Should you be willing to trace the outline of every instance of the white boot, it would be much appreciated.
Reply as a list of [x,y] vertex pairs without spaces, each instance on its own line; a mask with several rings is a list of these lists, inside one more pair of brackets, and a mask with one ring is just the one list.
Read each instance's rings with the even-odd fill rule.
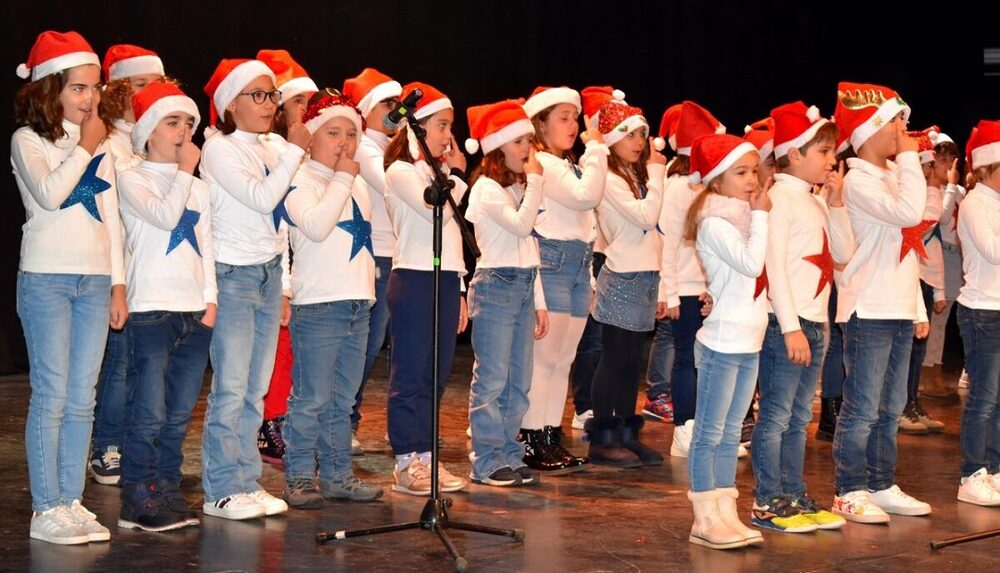
[[720,515],[724,523],[732,529],[741,534],[746,541],[748,545],[763,544],[764,540],[760,531],[748,527],[741,521],[736,504],[736,500],[739,495],[737,488],[720,488],[716,490],[720,493],[718,500]]
[[703,492],[688,491],[688,498],[692,502],[694,517],[694,521],[689,538],[689,542],[715,549],[730,549],[743,547],[747,545],[747,541],[741,533],[733,529],[724,522],[720,513],[718,500],[720,496],[719,489]]

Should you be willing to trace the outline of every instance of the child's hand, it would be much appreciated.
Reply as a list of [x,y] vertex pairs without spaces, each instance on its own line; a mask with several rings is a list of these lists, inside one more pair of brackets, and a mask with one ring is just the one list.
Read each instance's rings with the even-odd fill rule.
[[464,296],[460,296],[460,312],[458,324],[457,333],[459,334],[465,331],[468,324],[468,308],[466,300]]
[[928,322],[921,322],[915,324],[915,338],[920,339],[924,339],[928,337],[930,330],[930,326]]
[[665,165],[667,161],[665,156],[656,149],[654,143],[654,138],[649,136],[647,145],[648,144],[650,152],[649,158],[647,161],[648,165],[654,164]]
[[542,175],[544,170],[542,166],[536,157],[534,148],[531,148],[529,152],[529,156],[525,164],[524,170],[526,174],[531,174]]
[[289,126],[287,140],[288,142],[297,146],[306,151],[308,150],[312,137],[312,135],[302,122],[296,122]]
[[655,316],[656,320],[661,320],[667,317],[668,311],[667,304],[664,302],[657,302],[657,308]]
[[598,143],[603,143],[603,136],[598,129],[594,128],[589,128],[581,133],[580,137],[585,145],[591,141],[595,141]]
[[107,130],[105,125],[97,112],[95,104],[95,109],[85,115],[80,126],[80,139],[78,145],[87,151],[91,156],[95,153],[97,148],[107,135]]
[[547,310],[542,309],[535,312],[536,324],[534,331],[534,338],[539,341],[547,335],[549,323]]
[[807,338],[801,330],[790,332],[784,334],[784,340],[787,352],[787,357],[789,361],[796,365],[803,366],[808,366],[811,362],[811,349]]
[[839,208],[844,206],[843,195],[843,179],[845,172],[845,166],[843,160],[838,165],[838,170],[829,172],[826,177],[822,189],[826,194],[827,204],[831,207]]
[[341,152],[340,156],[339,156],[335,166],[335,171],[348,173],[352,176],[357,176],[360,171],[359,163],[347,156],[347,153]]
[[910,151],[916,152],[920,148],[917,140],[909,135],[905,129],[901,128],[896,132],[897,150],[897,154]]
[[209,328],[214,328],[217,318],[217,305],[213,303],[209,303],[206,305],[206,309],[201,319],[201,323],[205,326]]
[[[710,314],[714,306],[714,300],[712,296],[707,292],[703,292],[699,297],[699,302],[703,303],[702,304],[701,309],[701,316],[706,317]],[[677,307],[678,311],[677,318],[679,318],[679,307]]]
[[120,284],[112,286],[111,290],[110,303],[109,324],[112,329],[119,330],[125,326],[127,320],[128,314],[125,285]]
[[933,303],[933,312],[936,314],[942,314],[947,306],[947,300],[938,300]]
[[450,143],[450,151],[445,154],[444,158],[450,169],[456,168],[464,172],[467,170],[467,159],[458,146],[453,137],[452,136]]
[[680,309],[679,305],[674,307],[668,307],[665,316],[669,320],[675,320],[679,319],[679,313]]
[[280,321],[280,326],[285,327],[289,326],[291,315],[290,298],[286,296],[282,296],[282,307]]
[[769,185],[765,184],[765,189],[760,189],[752,193],[749,201],[751,209],[761,211],[768,212],[772,206],[768,191]]
[[189,174],[193,175],[200,159],[200,149],[188,138],[177,148],[177,157],[178,169]]
[[956,158],[947,172],[948,183],[952,185],[957,185],[959,181],[958,159]]

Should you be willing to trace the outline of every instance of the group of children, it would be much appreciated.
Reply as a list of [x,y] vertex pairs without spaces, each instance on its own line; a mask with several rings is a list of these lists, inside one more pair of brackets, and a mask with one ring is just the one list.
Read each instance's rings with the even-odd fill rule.
[[[471,482],[491,486],[524,486],[595,464],[624,468],[663,464],[663,456],[640,440],[644,417],[635,413],[645,338],[654,329],[647,411],[676,423],[671,454],[687,457],[694,517],[690,541],[715,548],[744,547],[764,540],[737,515],[735,477],[744,423],[759,385],[759,418],[749,444],[756,481],[751,521],[760,528],[799,533],[931,512],[895,485],[896,432],[915,391],[906,393],[912,346],[930,330],[920,280],[926,237],[934,234],[947,193],[960,194],[953,165],[945,192],[928,185],[935,146],[904,131],[910,108],[888,87],[841,83],[833,122],[798,101],[778,107],[741,138],[732,135],[704,108],[690,101],[667,110],[655,139],[643,112],[610,87],[540,87],[526,100],[509,100],[468,108],[468,153],[484,153],[472,175],[452,133],[456,111],[448,96],[424,82],[404,86],[372,68],[334,88],[319,88],[285,50],[262,50],[255,59],[223,59],[205,87],[211,114],[202,151],[191,142],[201,115],[151,50],[114,45],[102,62],[79,33],[44,32],[17,73],[28,81],[17,95],[11,163],[26,211],[17,293],[32,372],[26,440],[33,509],[30,537],[64,545],[107,540],[111,534],[80,504],[92,425],[94,478],[123,486],[119,527],[161,532],[199,523],[180,490],[182,446],[209,359],[214,367],[202,438],[204,514],[238,520],[324,506],[324,499],[377,501],[384,491],[355,477],[351,462],[361,390],[389,328],[388,435],[395,459],[393,490],[414,495],[431,494],[433,384],[443,390],[455,352],[455,337],[471,319],[475,358],[469,402]],[[976,182],[956,219],[966,275],[957,308],[970,382],[961,433],[963,460],[959,500],[1000,506],[1000,326],[1000,193],[1000,122],[982,121],[969,140],[967,160]],[[806,427],[828,344],[833,297],[846,375],[834,435],[836,497],[829,512],[810,496],[803,478]],[[454,204],[466,204],[481,253],[466,290],[461,214],[445,206],[441,261],[432,260],[432,213],[423,192],[435,175],[449,178]],[[576,410],[589,439],[589,458],[576,457],[563,446],[562,417],[573,362],[586,404]],[[281,444],[286,485],[281,499],[262,488],[258,433],[266,446]],[[291,386],[272,383],[282,324],[291,336]],[[440,373],[432,379],[434,265],[440,265]],[[439,487],[446,492],[467,488],[467,480],[439,466]],[[415,88],[424,95],[398,124],[390,113]],[[288,405],[280,425],[264,413],[264,397]],[[414,134],[417,124],[426,135],[426,157]],[[677,155],[668,164],[665,138]]]

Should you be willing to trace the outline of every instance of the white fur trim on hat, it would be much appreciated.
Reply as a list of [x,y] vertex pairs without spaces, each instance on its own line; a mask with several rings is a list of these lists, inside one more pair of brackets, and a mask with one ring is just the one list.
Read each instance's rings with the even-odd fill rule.
[[640,115],[633,115],[628,117],[614,128],[611,132],[602,135],[604,144],[610,147],[623,139],[630,133],[641,127],[648,127],[648,123],[644,117]]
[[530,119],[545,109],[561,103],[567,103],[572,105],[576,108],[578,113],[582,112],[581,96],[577,91],[567,87],[555,87],[543,91],[529,98],[523,105],[525,111]]
[[773,138],[764,143],[759,150],[760,158],[761,165],[768,157],[774,153]]
[[701,176],[699,172],[692,172],[689,177],[691,183],[697,184],[701,183],[706,184],[723,173],[735,163],[739,159],[749,152],[759,153],[756,147],[750,142],[743,142],[734,148],[712,169],[706,175]]
[[388,81],[374,87],[357,103],[357,107],[366,118],[378,103],[387,99],[395,97],[401,97],[402,93],[402,87],[400,83],[396,81]]
[[976,148],[971,151],[972,168],[977,169],[984,166],[1000,163],[1000,141],[987,144]]
[[[534,129],[530,120],[526,119],[520,119],[496,131],[485,136],[479,141],[483,154],[485,155],[507,143],[525,135],[534,133]],[[469,151],[470,155],[476,151]]]
[[280,106],[290,99],[300,94],[307,92],[318,92],[319,89],[313,80],[306,76],[294,78],[275,88],[282,92],[279,102]]
[[134,153],[145,155],[148,138],[162,119],[175,112],[182,112],[193,116],[194,120],[193,133],[200,123],[200,115],[196,104],[190,97],[182,95],[172,95],[160,98],[149,107],[136,122],[131,133],[131,141]]
[[157,74],[161,76],[165,75],[164,67],[162,61],[158,56],[152,55],[144,55],[123,59],[110,66],[108,74],[110,81],[146,74]]
[[812,123],[810,127],[796,137],[781,144],[774,147],[774,153],[776,159],[786,156],[792,147],[799,148],[813,139],[820,128],[830,121],[824,118],[820,118]]
[[676,134],[671,134],[668,139],[668,142],[672,150],[677,151],[677,141]]
[[357,130],[359,138],[363,132],[362,127],[362,119],[358,113],[350,107],[345,105],[333,105],[322,110],[317,116],[310,119],[305,125],[311,134],[315,134],[326,122],[335,117],[342,117],[351,121]]
[[450,99],[446,97],[432,101],[423,107],[418,109],[413,113],[413,117],[417,120],[423,119],[445,109],[454,109]]
[[920,164],[934,163],[936,155],[934,150],[919,151]]
[[275,76],[272,70],[265,64],[258,60],[250,60],[240,64],[231,71],[220,83],[212,97],[213,103],[220,118],[224,116],[225,111],[228,106],[247,85],[257,77],[266,76],[275,82]]
[[929,135],[929,137],[934,145],[950,142],[955,143],[953,139],[945,133],[941,132],[936,132],[932,131]]
[[[81,51],[64,54],[60,56],[52,58],[41,63],[30,69],[31,75],[31,81],[36,81],[47,76],[79,65],[92,64],[100,67],[100,61],[97,55],[92,52]],[[17,69],[19,77],[26,79],[29,68],[24,64],[20,64]]]
[[901,98],[894,97],[884,101],[876,112],[864,122],[855,128],[849,139],[853,148],[857,150],[873,135],[892,120],[896,115],[902,112],[904,121],[908,120],[910,114],[910,110],[909,106],[902,102]]

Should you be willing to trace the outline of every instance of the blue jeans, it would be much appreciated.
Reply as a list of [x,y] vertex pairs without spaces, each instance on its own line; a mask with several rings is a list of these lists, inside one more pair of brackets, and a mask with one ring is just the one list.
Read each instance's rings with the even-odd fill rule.
[[909,320],[885,319],[860,319],[853,313],[844,329],[846,378],[843,389],[843,403],[839,416],[833,446],[833,455],[835,466],[835,487],[838,494],[865,489],[878,491],[891,487],[894,483],[897,454],[897,434],[899,419],[907,401],[906,382],[909,355],[914,333],[914,323]]
[[729,354],[713,351],[696,340],[694,350],[694,357],[698,370],[698,400],[693,433],[689,449],[688,470],[692,491],[701,492],[722,488],[735,487],[735,477],[742,425],[753,396],[756,385],[759,353]]
[[121,330],[109,330],[106,348],[97,386],[97,392],[92,441],[92,456],[98,456],[105,451],[108,446],[122,446],[124,437],[124,426],[126,391],[126,372],[128,352],[127,326]]
[[649,358],[646,376],[647,384],[647,398],[652,401],[661,395],[671,395],[673,389],[671,384],[673,365],[675,357],[675,350],[673,334],[673,322],[667,319],[657,321],[656,327],[649,353]]
[[680,316],[672,326],[675,351],[672,376],[672,390],[675,424],[680,425],[695,417],[696,401],[698,389],[698,373],[696,368],[694,352],[697,331],[701,328],[704,319],[701,315],[702,304],[697,296],[681,296]]
[[957,318],[964,346],[967,370],[969,378],[969,390],[962,416],[960,431],[960,444],[963,458],[961,471],[963,476],[968,476],[984,466],[991,473],[1000,473],[1000,311],[972,309],[957,303]]
[[213,330],[201,323],[204,312],[147,311],[134,313],[129,316],[128,338],[127,397],[125,412],[122,476],[122,485],[147,483],[160,478],[176,483],[180,481],[183,458],[182,446],[194,408],[200,398]]
[[[575,413],[580,414],[592,409],[591,396],[591,384],[602,352],[601,337],[601,324],[588,314],[586,325],[577,349],[571,373],[571,381]],[[606,260],[606,255],[594,251],[592,265],[594,279],[598,277]]]
[[282,433],[286,448],[284,456],[285,475],[289,483],[298,478],[312,479],[318,467],[320,479],[341,483],[352,475],[350,414],[364,369],[366,347],[369,335],[371,300],[343,300],[338,301],[292,306],[291,330],[294,360],[292,373],[293,383]]
[[392,265],[392,257],[374,257],[376,268],[376,276],[375,287],[376,299],[370,313],[369,331],[366,348],[366,359],[362,376],[350,417],[352,430],[357,430],[362,417],[361,412],[364,391],[372,369],[381,351],[387,336],[390,317],[388,302],[386,296]]
[[262,489],[258,482],[262,469],[256,438],[263,415],[263,397],[267,391],[275,360],[281,311],[281,255],[264,264],[239,266],[216,262],[218,293],[218,317],[210,349],[210,355],[214,373],[206,410],[202,448],[203,464],[203,485],[206,501],[210,503],[234,494],[251,492]]
[[806,493],[804,477],[804,460],[806,440],[806,429],[812,418],[812,405],[818,374],[824,359],[826,344],[825,325],[800,318],[801,331],[809,343],[811,358],[809,366],[799,366],[789,361],[784,336],[774,314],[770,314],[761,357],[759,384],[759,417],[754,429],[751,448],[755,481],[755,496],[759,504],[767,504],[772,499],[785,494],[798,497]]
[[25,430],[25,446],[34,511],[41,512],[82,498],[95,403],[95,390],[108,330],[111,281],[109,275],[82,275],[17,272],[17,311],[23,328],[29,360],[31,393]]
[[[391,274],[387,297],[393,318],[390,324],[391,346],[387,417],[390,444],[396,455],[429,452],[432,446],[431,409],[436,406],[433,402],[433,377],[432,370],[433,348],[433,272],[395,268]],[[440,351],[439,376],[436,382],[441,397],[453,363],[459,314],[460,296],[459,278],[456,272],[442,272],[440,299]]]
[[593,253],[591,244],[576,240],[564,240],[538,239],[541,264],[540,268],[545,299],[548,312],[569,314],[573,317],[582,318],[589,316],[591,294],[592,290],[590,281]]
[[843,333],[844,325],[836,323],[837,305],[837,293],[836,286],[832,285],[828,309],[829,327],[829,333],[826,357],[823,363],[821,382],[821,396],[827,399],[838,398],[842,396],[843,383],[846,376],[844,365],[844,337]]
[[[908,401],[913,402],[917,400],[919,393],[919,386],[923,364],[927,351],[927,347],[928,337],[920,339],[914,338],[909,360],[907,383]],[[917,303],[925,305],[929,323],[933,318],[933,287],[921,280],[922,299]]]
[[472,344],[475,356],[469,402],[469,415],[472,432],[472,474],[483,479],[502,467],[517,468],[523,466],[524,446],[517,439],[522,418],[528,407],[527,393],[531,385],[534,320],[534,292],[535,268],[490,268],[476,270],[469,291],[469,313],[472,320]]

